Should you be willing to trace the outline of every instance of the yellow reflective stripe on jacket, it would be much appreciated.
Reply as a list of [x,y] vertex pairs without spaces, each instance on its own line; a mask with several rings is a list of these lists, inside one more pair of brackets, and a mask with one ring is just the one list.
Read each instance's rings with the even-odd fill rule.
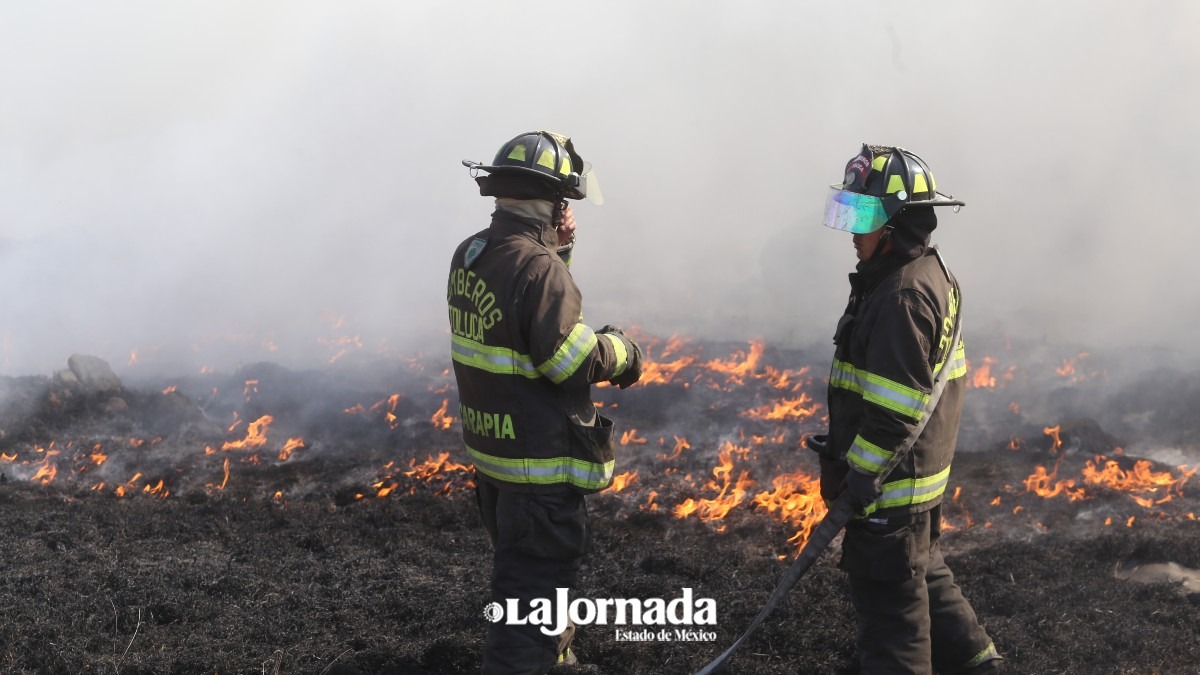
[[556,384],[560,384],[572,375],[597,344],[597,337],[591,328],[582,323],[577,323],[552,356],[536,367],[539,372]]
[[541,376],[533,365],[530,357],[506,348],[490,346],[459,336],[452,336],[452,360],[466,366],[480,369],[494,374],[518,374],[532,379]]
[[568,457],[559,457],[543,459],[523,458],[517,459],[501,458],[486,454],[466,446],[477,470],[494,479],[511,483],[540,485],[566,483],[588,490],[598,490],[607,486],[611,481],[615,465],[615,459],[602,464]]
[[930,396],[920,391],[893,381],[865,370],[856,368],[847,362],[835,359],[830,381],[831,386],[859,393],[864,400],[879,406],[905,415],[919,421],[925,412]]
[[909,506],[928,502],[936,499],[944,493],[950,472],[949,466],[940,472],[925,478],[913,478],[903,479],[883,484],[880,498],[864,510],[863,515],[867,515],[879,509]]
[[867,441],[859,435],[855,438],[847,455],[847,461],[859,467],[872,474],[880,474],[895,454]]
[[944,362],[936,365],[933,371],[936,376],[943,367],[947,367],[947,381],[959,378],[965,376],[967,369],[965,350],[965,345],[960,341],[957,347],[954,351],[948,363]]
[[628,366],[628,352],[625,341],[616,335],[605,333],[600,336],[605,338],[611,343],[615,356],[615,368],[613,374],[614,377],[622,374]]

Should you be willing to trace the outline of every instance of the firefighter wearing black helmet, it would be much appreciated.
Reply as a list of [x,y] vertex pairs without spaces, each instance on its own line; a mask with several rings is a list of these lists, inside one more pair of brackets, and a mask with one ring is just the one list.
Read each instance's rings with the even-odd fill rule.
[[[608,486],[614,471],[613,422],[595,411],[589,385],[606,381],[623,388],[637,382],[642,368],[638,344],[610,325],[595,331],[583,322],[581,295],[568,269],[576,222],[566,199],[602,201],[595,178],[568,138],[546,131],[523,133],[504,144],[490,165],[467,161],[483,195],[496,198],[490,226],[463,241],[452,255],[447,292],[453,365],[460,397],[460,416],[467,455],[475,467],[479,509],[493,546],[491,599],[507,612],[516,600],[519,618],[530,616],[532,599],[556,599],[556,588],[574,588],[580,563],[591,547],[585,496]],[[543,634],[539,625],[511,625],[501,616],[489,626],[485,646],[483,673],[544,673],[558,664],[573,665],[573,625],[557,636]],[[547,630],[559,624],[555,615]]]
[[[858,517],[847,526],[839,567],[847,572],[857,619],[857,655],[862,673],[980,673],[998,670],[1002,659],[948,570],[938,544],[941,522],[940,508],[951,468],[965,388],[966,356],[958,325],[961,321],[961,288],[930,239],[937,222],[933,207],[963,204],[938,192],[930,167],[918,155],[899,147],[866,145],[846,166],[843,183],[830,187],[823,224],[852,233],[859,262],[851,278],[850,299],[835,334],[835,355],[829,381],[828,400],[830,426],[828,437],[812,437],[807,444],[820,454],[822,495],[829,501],[848,491],[859,508]],[[932,396],[935,380],[946,380],[940,398]],[[893,470],[884,474],[896,454],[901,455]]]

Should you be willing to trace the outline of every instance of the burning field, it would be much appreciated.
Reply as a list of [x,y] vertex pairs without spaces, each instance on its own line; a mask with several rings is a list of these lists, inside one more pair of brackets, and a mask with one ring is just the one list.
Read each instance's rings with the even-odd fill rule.
[[[359,348],[316,370],[293,370],[264,361],[224,373],[210,369],[170,378],[142,376],[132,355],[122,380],[100,359],[77,355],[54,376],[0,378],[0,511],[5,561],[0,581],[0,672],[259,673],[458,673],[479,669],[491,551],[475,511],[471,470],[459,448],[458,412],[447,356],[371,356]],[[970,389],[944,516],[944,548],[952,569],[1014,673],[1200,673],[1200,477],[1200,387],[1184,375],[1159,372],[1133,378],[1114,373],[1099,355],[1001,343],[968,345]],[[716,602],[715,641],[619,641],[614,625],[585,626],[577,639],[582,660],[610,673],[689,673],[705,665],[742,632],[825,510],[817,494],[816,460],[800,446],[803,435],[823,431],[827,355],[752,343],[707,343],[642,336],[650,359],[642,383],[626,391],[598,387],[593,396],[620,428],[617,477],[610,488],[590,500],[596,547],[583,571],[580,598],[678,598],[684,590]],[[833,551],[806,578],[730,664],[737,673],[852,673],[853,615]]]

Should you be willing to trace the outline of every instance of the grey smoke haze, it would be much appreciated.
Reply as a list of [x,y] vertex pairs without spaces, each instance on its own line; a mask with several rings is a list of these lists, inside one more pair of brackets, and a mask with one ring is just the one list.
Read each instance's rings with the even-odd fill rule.
[[904,145],[930,161],[941,188],[969,202],[958,215],[942,211],[936,236],[963,285],[972,328],[1100,347],[1153,344],[1192,356],[1200,287],[1191,275],[1199,242],[1192,198],[1200,149],[1199,4],[1181,1],[1144,6],[1119,2],[893,3],[681,2],[72,2],[4,3],[0,14],[0,373],[46,373],[80,350],[104,356],[121,370],[132,349],[168,368],[264,359],[268,342],[282,361],[318,362],[336,348],[317,340],[359,335],[364,346],[409,354],[443,348],[445,270],[454,244],[486,224],[489,209],[458,160],[489,158],[511,135],[538,127],[569,133],[596,168],[609,203],[577,206],[581,240],[574,265],[590,321],[724,339],[764,338],[796,347],[826,341],[842,305],[854,256],[849,236],[819,225],[825,192],[862,141]]

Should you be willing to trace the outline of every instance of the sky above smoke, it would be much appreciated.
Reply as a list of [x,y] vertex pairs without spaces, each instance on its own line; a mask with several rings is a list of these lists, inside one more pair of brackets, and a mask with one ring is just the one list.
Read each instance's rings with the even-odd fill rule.
[[0,24],[0,374],[42,374],[61,367],[72,352],[96,353],[123,370],[132,357],[170,369],[268,359],[317,365],[345,348],[414,355],[444,347],[444,276],[455,243],[486,225],[491,204],[479,196],[460,159],[485,160],[516,133],[543,127],[570,134],[602,180],[606,205],[578,204],[579,244],[573,269],[584,294],[586,320],[714,339],[764,338],[787,347],[826,344],[842,307],[855,258],[849,235],[820,226],[824,194],[862,142],[903,145],[927,159],[942,190],[967,200],[961,213],[942,211],[935,237],[963,285],[969,330],[1102,348],[1153,345],[1194,357],[1200,287],[1191,274],[1199,239],[1191,196],[1200,141],[1199,5],[1184,1],[1155,3],[1153,11],[1124,2],[888,3],[695,2],[79,2],[3,3]]

